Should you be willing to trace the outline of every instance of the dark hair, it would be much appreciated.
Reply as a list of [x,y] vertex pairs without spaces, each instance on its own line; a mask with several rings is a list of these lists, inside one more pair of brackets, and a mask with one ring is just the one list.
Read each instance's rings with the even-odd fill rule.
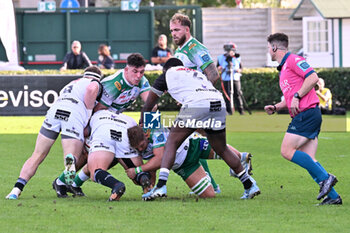
[[176,23],[174,22],[178,21],[180,22],[182,26],[186,26],[190,28],[191,28],[191,21],[188,16],[180,13],[175,13],[172,17],[170,21],[171,22]]
[[176,58],[171,58],[169,59],[168,59],[166,63],[165,63],[163,67],[163,71],[167,71],[169,68],[177,66],[183,66],[183,62],[180,59]]
[[127,65],[132,66],[138,68],[146,65],[145,59],[143,57],[140,53],[134,53],[130,55],[127,58]]
[[141,141],[145,139],[145,135],[143,130],[142,127],[141,127],[137,125],[130,128],[128,128],[127,132],[129,140],[130,146],[134,148],[136,148],[139,144]]
[[271,45],[275,44],[279,47],[282,46],[286,49],[288,48],[289,40],[287,35],[283,33],[275,33],[268,36],[267,40]]
[[84,77],[87,76],[91,76],[100,80],[101,78],[102,80],[103,75],[99,67],[95,66],[91,66],[87,67],[84,71],[83,75]]

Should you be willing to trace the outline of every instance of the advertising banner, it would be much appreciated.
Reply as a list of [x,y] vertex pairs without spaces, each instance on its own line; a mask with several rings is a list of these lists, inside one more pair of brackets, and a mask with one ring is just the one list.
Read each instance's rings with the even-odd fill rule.
[[49,108],[57,98],[61,89],[71,81],[81,77],[80,75],[62,76],[51,75],[43,76],[25,76],[19,75],[17,76],[0,76],[0,116],[38,116],[45,115]]

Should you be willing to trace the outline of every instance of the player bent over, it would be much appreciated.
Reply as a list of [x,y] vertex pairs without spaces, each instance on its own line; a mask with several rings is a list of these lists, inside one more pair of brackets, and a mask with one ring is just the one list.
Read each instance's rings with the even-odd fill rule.
[[[211,185],[210,178],[200,164],[200,159],[215,159],[219,158],[209,144],[207,139],[196,132],[195,132],[184,141],[177,150],[174,164],[172,168],[178,175],[180,175],[192,191],[200,197],[204,198],[215,197],[215,191]],[[149,160],[146,164],[142,164],[141,166],[127,170],[128,177],[132,179],[141,172],[150,171],[148,172],[159,170],[164,151],[164,146],[170,131],[164,128],[156,129],[149,129],[146,134],[140,126],[135,126],[128,129],[128,133],[130,144],[133,147],[137,149],[145,160]],[[153,200],[147,194],[143,196],[143,200]],[[246,171],[250,167],[245,163]],[[231,149],[235,149],[229,146]],[[246,196],[241,197],[245,198]]]
[[260,194],[260,190],[250,176],[243,168],[238,157],[226,144],[226,135],[225,130],[226,112],[224,100],[222,95],[203,74],[197,71],[184,67],[182,62],[178,59],[172,58],[165,63],[163,74],[158,77],[152,87],[146,102],[141,113],[141,120],[143,123],[143,113],[151,110],[161,95],[166,91],[177,101],[182,104],[180,112],[176,119],[174,124],[171,129],[165,146],[157,186],[144,197],[151,199],[167,195],[166,184],[169,174],[169,170],[173,166],[176,156],[176,151],[186,138],[192,134],[198,128],[203,128],[207,135],[209,143],[213,148],[216,153],[220,155],[223,159],[235,172],[238,176],[244,187],[245,191],[244,195],[246,200]]
[[267,39],[269,51],[272,60],[280,63],[277,69],[280,71],[279,78],[279,83],[285,99],[276,105],[269,105],[265,106],[265,111],[270,115],[281,109],[288,108],[292,120],[285,134],[281,147],[281,153],[284,158],[298,165],[307,170],[312,177],[319,185],[320,189],[317,200],[324,199],[319,205],[338,204],[342,204],[342,200],[333,187],[337,182],[337,178],[333,175],[328,173],[316,159],[316,154],[318,143],[318,135],[320,131],[322,120],[321,112],[318,106],[319,100],[314,88],[319,79],[312,67],[306,62],[304,58],[288,52],[288,36],[282,33],[271,34]]
[[[91,140],[87,166],[92,180],[96,182],[112,189],[109,201],[118,201],[125,191],[125,185],[116,179],[109,173],[107,171],[115,158],[120,159],[122,164],[126,167],[135,167],[142,164],[142,158],[140,157],[135,149],[130,147],[127,131],[127,129],[138,124],[130,117],[123,114],[117,114],[108,110],[100,110],[93,115],[90,121],[91,131],[90,141]],[[147,175],[148,181],[147,186],[149,183],[150,175]],[[140,182],[140,176],[137,180]]]
[[[98,104],[95,108],[94,113],[100,109],[109,109],[116,112],[122,112],[126,109],[140,96],[143,101],[146,101],[150,88],[150,86],[148,81],[144,74],[146,62],[142,55],[138,53],[132,53],[127,58],[127,62],[126,67],[107,77],[102,80],[101,83],[103,87],[103,92]],[[67,197],[67,191],[72,191],[74,195],[72,196],[83,196],[83,194],[79,188],[73,189],[75,184],[73,182],[73,186],[66,186],[71,185],[65,182],[63,171],[53,183],[53,187],[55,190],[58,197]],[[76,179],[75,183],[80,183],[79,177],[84,180],[87,176],[82,171]]]
[[65,178],[67,182],[71,182],[75,175],[75,164],[80,162],[79,160],[83,146],[84,138],[83,131],[89,120],[96,102],[100,97],[102,93],[102,87],[99,81],[102,75],[98,67],[92,66],[85,69],[84,73],[82,78],[73,81],[68,84],[61,90],[58,98],[50,108],[47,113],[44,121],[37,138],[35,148],[33,154],[24,164],[21,170],[20,175],[11,192],[5,197],[8,199],[17,199],[23,190],[28,181],[33,177],[39,165],[43,162],[60,133],[62,138],[61,142],[63,150],[65,163]]

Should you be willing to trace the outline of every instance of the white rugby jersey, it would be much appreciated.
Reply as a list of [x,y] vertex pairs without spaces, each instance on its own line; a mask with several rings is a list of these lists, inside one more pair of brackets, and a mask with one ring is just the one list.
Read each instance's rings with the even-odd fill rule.
[[74,80],[67,84],[60,92],[60,94],[58,100],[69,100],[73,102],[75,101],[79,101],[84,102],[84,98],[86,91],[87,86],[91,83],[92,79],[84,78],[80,78],[75,80]]
[[223,97],[220,91],[218,91],[208,79],[205,75],[198,71],[188,68],[180,66],[170,68],[167,72],[165,76],[163,74],[157,78],[151,90],[159,96],[160,96],[166,91],[177,101],[181,103],[182,105],[187,104],[199,102],[203,100],[223,100]]

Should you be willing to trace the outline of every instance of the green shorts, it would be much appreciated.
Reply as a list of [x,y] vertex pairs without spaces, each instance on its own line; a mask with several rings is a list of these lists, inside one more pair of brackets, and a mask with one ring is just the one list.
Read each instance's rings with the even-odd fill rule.
[[207,139],[205,138],[197,138],[193,139],[190,139],[189,147],[186,158],[182,165],[177,169],[174,170],[174,172],[181,176],[184,181],[201,166],[199,162],[199,159],[208,159],[211,150],[211,146],[209,144]]

